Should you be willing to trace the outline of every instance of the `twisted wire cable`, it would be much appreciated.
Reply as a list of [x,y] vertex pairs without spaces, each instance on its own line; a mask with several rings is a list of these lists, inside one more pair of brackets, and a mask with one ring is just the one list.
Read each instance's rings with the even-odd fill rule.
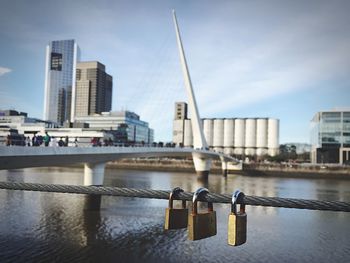
[[[71,185],[26,183],[0,182],[0,189],[15,190],[49,192],[60,193],[83,194],[129,197],[146,198],[161,199],[169,199],[170,190],[165,190],[139,189],[101,186],[87,186]],[[314,210],[339,211],[346,212],[350,212],[350,202],[299,199],[272,197],[248,196],[247,195],[237,204],[242,204],[256,206],[263,206],[287,208],[292,208]],[[224,203],[231,204],[232,195],[226,194],[209,193],[209,194],[198,197],[198,200],[203,202]],[[194,193],[188,192],[180,192],[175,200],[182,200],[191,201]]]

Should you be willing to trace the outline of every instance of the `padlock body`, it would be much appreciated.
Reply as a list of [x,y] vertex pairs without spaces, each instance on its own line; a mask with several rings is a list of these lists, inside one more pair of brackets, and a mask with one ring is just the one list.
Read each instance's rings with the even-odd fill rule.
[[188,224],[188,209],[186,208],[179,209],[171,208],[166,208],[165,221],[164,228],[165,230],[176,229],[186,228]]
[[238,246],[243,244],[246,242],[247,234],[247,214],[245,213],[238,213],[236,214],[232,213],[229,215],[228,226],[228,244],[234,246]]
[[188,236],[190,240],[197,240],[209,237],[216,235],[217,231],[216,220],[216,212],[214,211],[210,211],[212,212],[197,214],[190,214],[188,220]]

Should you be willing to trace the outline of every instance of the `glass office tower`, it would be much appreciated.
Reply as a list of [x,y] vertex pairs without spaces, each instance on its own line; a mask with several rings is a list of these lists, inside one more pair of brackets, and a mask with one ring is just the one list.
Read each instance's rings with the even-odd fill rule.
[[339,164],[349,163],[350,158],[350,111],[332,110],[334,111],[325,111],[316,113],[311,122],[311,142],[312,146],[311,153],[311,159],[312,163],[341,163]]
[[45,84],[44,107],[44,119],[62,124],[67,120],[72,121],[74,119],[75,87],[76,64],[80,59],[80,52],[75,40],[61,40],[59,41],[54,41],[50,42],[46,49],[46,65]]

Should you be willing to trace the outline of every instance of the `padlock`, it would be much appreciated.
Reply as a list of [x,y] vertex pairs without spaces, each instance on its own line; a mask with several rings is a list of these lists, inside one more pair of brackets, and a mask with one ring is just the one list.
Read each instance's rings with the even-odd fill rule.
[[188,223],[188,210],[186,207],[186,202],[184,199],[182,202],[182,208],[178,209],[173,208],[173,200],[179,193],[185,191],[179,187],[175,187],[172,191],[169,196],[169,206],[170,207],[166,208],[165,219],[164,230],[177,229],[186,228]]
[[229,216],[228,225],[228,244],[233,246],[237,246],[241,245],[245,243],[247,238],[247,215],[245,212],[245,205],[243,204],[240,205],[240,210],[241,211],[237,212],[237,201],[241,201],[239,202],[242,203],[244,197],[244,193],[239,191],[240,190],[236,190],[233,194],[232,199],[231,212]]
[[194,193],[193,198],[192,211],[189,216],[188,227],[188,236],[190,240],[197,240],[207,238],[216,235],[217,231],[216,220],[216,213],[213,209],[213,204],[210,202],[208,202],[208,212],[204,213],[198,213],[197,206],[197,200],[199,196],[210,192],[205,188],[200,188]]

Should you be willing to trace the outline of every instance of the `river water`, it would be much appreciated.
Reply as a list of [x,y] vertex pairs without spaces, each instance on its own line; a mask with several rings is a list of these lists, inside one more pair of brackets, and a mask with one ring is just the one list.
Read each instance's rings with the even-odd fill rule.
[[[245,245],[238,247],[227,246],[227,222],[230,206],[226,204],[214,204],[214,208],[217,212],[217,235],[200,241],[188,241],[186,230],[163,231],[166,200],[112,197],[102,197],[100,211],[83,210],[87,197],[83,195],[0,190],[0,262],[309,262],[350,262],[350,213],[313,211],[294,209],[259,207],[246,206],[248,217],[248,239]],[[218,193],[230,193],[238,188],[248,195],[270,196],[327,200],[338,200],[350,202],[350,181],[341,180],[269,178],[229,175],[226,179],[219,175],[211,174],[207,185],[210,191]],[[141,171],[128,170],[106,170],[105,185],[123,187],[166,190],[178,186],[187,191],[193,191],[202,185],[197,181],[195,174],[185,173]],[[0,171],[0,181],[66,184],[83,184],[83,170],[79,168],[42,168],[5,171]]]

